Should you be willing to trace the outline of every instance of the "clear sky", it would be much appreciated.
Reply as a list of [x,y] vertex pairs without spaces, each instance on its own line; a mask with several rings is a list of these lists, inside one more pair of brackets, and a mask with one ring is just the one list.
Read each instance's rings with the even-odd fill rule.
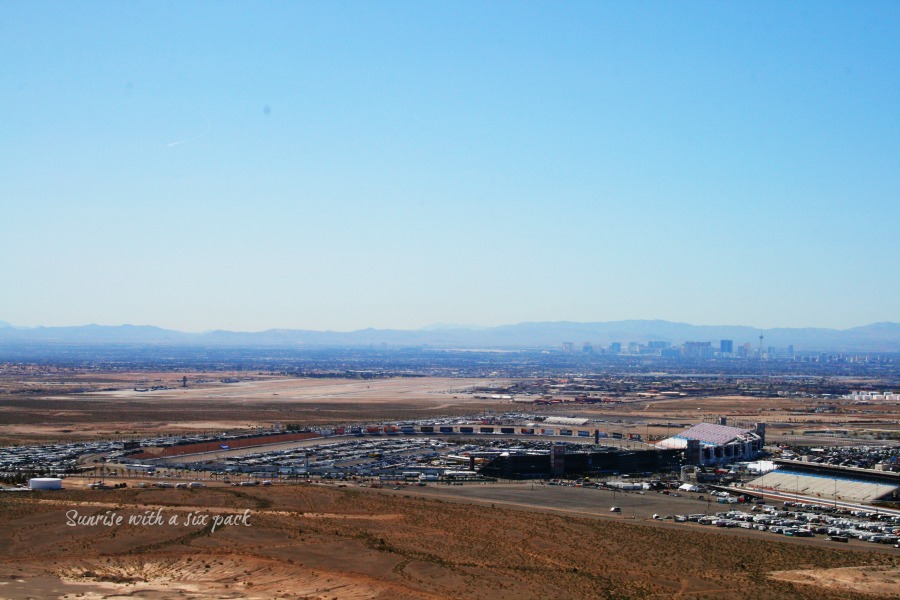
[[0,319],[16,325],[149,324],[184,330],[415,328],[437,323],[493,325],[531,321],[597,321],[657,318],[701,324],[844,327],[900,319],[900,1],[882,2],[1,2],[0,23]]

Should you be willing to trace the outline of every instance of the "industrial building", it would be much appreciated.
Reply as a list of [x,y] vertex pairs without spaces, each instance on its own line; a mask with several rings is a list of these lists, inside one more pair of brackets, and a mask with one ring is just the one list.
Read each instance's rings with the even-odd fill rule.
[[585,418],[551,416],[544,419],[542,423],[546,425],[582,426],[588,425],[589,420]]
[[701,423],[657,443],[657,447],[664,449],[676,449],[685,451],[685,463],[704,466],[724,464],[736,461],[747,461],[755,458],[762,449],[765,442],[765,423],[760,423],[752,428],[733,427],[725,425],[723,417],[721,424]]

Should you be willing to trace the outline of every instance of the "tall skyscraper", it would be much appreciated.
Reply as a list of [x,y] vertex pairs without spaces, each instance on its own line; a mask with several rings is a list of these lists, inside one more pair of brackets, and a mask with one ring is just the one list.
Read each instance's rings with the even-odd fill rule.
[[697,342],[687,341],[682,346],[682,351],[684,356],[696,358],[708,358],[712,356],[713,352],[711,345],[711,342]]
[[724,355],[731,355],[733,352],[733,340],[720,340],[720,353]]

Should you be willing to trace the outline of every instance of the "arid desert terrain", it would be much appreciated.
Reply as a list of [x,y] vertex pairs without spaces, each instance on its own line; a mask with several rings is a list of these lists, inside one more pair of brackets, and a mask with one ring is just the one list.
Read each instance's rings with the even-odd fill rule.
[[[342,484],[277,483],[267,487],[235,487],[219,482],[197,489],[137,488],[133,479],[124,490],[89,490],[75,477],[59,492],[9,492],[0,494],[0,598],[689,598],[883,598],[900,596],[900,553],[889,546],[797,540],[653,521],[648,517],[661,499],[642,496],[629,515],[610,516],[607,497],[593,505],[548,488],[529,498],[525,487],[497,487],[480,494],[473,488],[374,489]],[[522,405],[476,398],[470,388],[504,383],[483,379],[395,378],[375,381],[304,379],[235,373],[191,374],[186,388],[180,374],[42,374],[5,377],[0,413],[0,437],[5,445],[54,440],[255,428],[279,422],[310,425],[526,410]],[[729,411],[739,418],[789,419],[801,401],[790,399],[755,401],[709,398],[655,402],[637,401],[605,407],[546,407],[548,413],[606,415],[611,418],[689,419],[690,415]],[[145,521],[155,514],[163,523]],[[560,494],[557,507],[549,495]]]

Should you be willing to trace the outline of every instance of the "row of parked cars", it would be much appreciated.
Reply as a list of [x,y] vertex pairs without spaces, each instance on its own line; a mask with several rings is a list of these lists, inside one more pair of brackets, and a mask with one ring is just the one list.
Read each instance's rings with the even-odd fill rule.
[[[827,535],[830,540],[838,542],[847,542],[851,537],[873,543],[893,544],[900,548],[900,517],[881,513],[875,518],[876,514],[865,511],[847,511],[847,515],[826,513],[835,511],[829,507],[820,507],[813,505],[797,507],[797,503],[786,503],[786,508],[800,508],[800,510],[780,510],[771,506],[758,507],[756,512],[733,511],[721,512],[711,515],[701,514],[675,515],[674,520],[678,522],[696,522],[702,525],[709,525],[721,527],[736,527],[766,531],[791,537],[812,537],[816,535]],[[815,509],[825,509],[820,513]]]

